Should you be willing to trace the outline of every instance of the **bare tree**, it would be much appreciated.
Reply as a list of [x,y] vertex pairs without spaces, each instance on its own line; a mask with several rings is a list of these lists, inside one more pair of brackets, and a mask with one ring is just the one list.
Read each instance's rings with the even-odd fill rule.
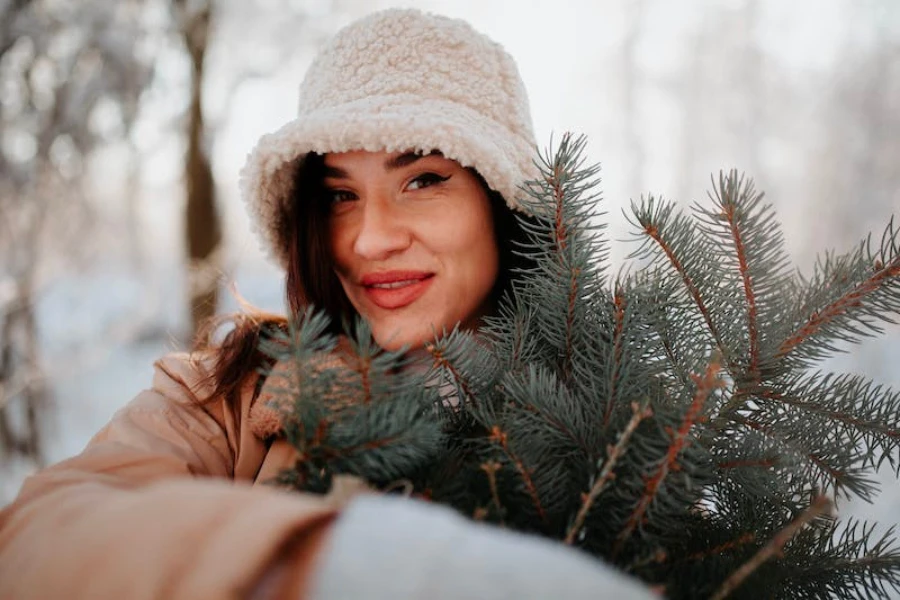
[[[0,446],[4,453],[24,454],[39,463],[42,459],[39,416],[50,396],[43,372],[35,306],[42,286],[54,273],[69,266],[84,244],[92,220],[90,204],[83,195],[84,163],[93,150],[113,138],[126,135],[135,118],[140,91],[149,79],[150,66],[137,57],[136,47],[141,37],[141,3],[136,0],[118,2],[113,9],[103,0],[84,0],[76,6],[42,0],[20,0],[4,5],[0,28],[0,77],[6,93],[0,108],[0,313]],[[105,131],[93,124],[97,111],[114,114],[117,126]]]
[[185,229],[188,266],[188,289],[192,330],[194,336],[203,322],[216,313],[221,263],[222,224],[216,201],[216,191],[208,151],[203,109],[203,79],[206,54],[210,38],[214,7],[213,0],[173,0],[176,23],[190,61],[191,68],[190,85],[190,100],[185,124],[187,145],[184,172],[186,190]]

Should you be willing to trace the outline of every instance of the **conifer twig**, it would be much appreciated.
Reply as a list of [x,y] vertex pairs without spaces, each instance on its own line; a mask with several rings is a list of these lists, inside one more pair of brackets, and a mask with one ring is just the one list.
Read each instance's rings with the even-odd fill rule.
[[718,377],[721,366],[718,361],[714,360],[709,363],[703,376],[691,375],[697,386],[693,400],[686,413],[678,430],[672,432],[672,439],[667,452],[656,471],[647,478],[644,493],[628,520],[624,529],[617,537],[613,550],[613,556],[617,555],[633,532],[643,521],[646,513],[657,494],[662,484],[669,472],[677,468],[677,460],[682,451],[690,442],[688,436],[692,427],[700,419],[702,410],[707,400],[714,390],[724,385]]
[[455,382],[462,390],[464,396],[460,399],[464,402],[474,402],[475,398],[470,388],[465,380],[454,366],[444,355],[443,350],[432,343],[427,343],[425,348],[432,356],[434,366],[448,369]]
[[816,518],[830,511],[832,504],[826,496],[819,496],[813,502],[803,513],[780,531],[748,561],[740,567],[728,577],[713,595],[710,600],[722,600],[736,590],[744,581],[750,575],[764,563],[781,552],[787,543],[805,526]]
[[501,468],[500,462],[492,461],[481,463],[480,467],[486,474],[488,478],[491,496],[502,522],[503,509],[499,496],[496,475],[497,471]]
[[779,359],[784,357],[809,338],[814,335],[825,325],[844,314],[850,309],[858,307],[866,296],[876,291],[896,278],[900,276],[900,254],[888,264],[876,269],[872,275],[858,284],[851,290],[822,309],[814,312],[801,327],[781,344],[776,355]]
[[370,404],[373,398],[372,393],[371,379],[372,361],[370,356],[364,356],[362,357],[357,357],[354,362],[356,367],[354,370],[360,375],[360,383],[362,390],[362,404]]
[[831,478],[836,489],[842,486],[847,486],[848,471],[832,465],[822,456],[800,445],[795,444],[790,440],[775,434],[768,425],[760,423],[744,416],[736,416],[733,421],[746,426],[782,446],[786,446],[788,450],[802,456],[820,472]]
[[684,559],[686,561],[696,561],[707,557],[721,554],[752,542],[756,540],[756,535],[752,532],[745,532],[736,538],[702,551],[693,553]]
[[739,269],[743,284],[748,310],[748,331],[750,347],[750,358],[749,373],[755,381],[759,376],[759,350],[756,297],[752,284],[746,252],[744,246],[742,233],[735,218],[735,203],[729,201],[724,207],[724,215],[728,222],[735,247],[735,251],[737,255]]
[[621,289],[617,289],[614,298],[614,313],[615,325],[613,337],[613,364],[611,376],[610,389],[604,413],[603,426],[604,429],[608,426],[616,398],[617,389],[616,388],[622,356],[622,340],[624,329],[625,303],[624,295]]
[[[568,174],[560,159],[568,145],[565,139],[553,165],[553,174],[548,183],[553,189],[553,197],[555,204],[554,235],[555,244],[558,251],[559,263],[562,268],[566,268],[565,254],[567,250],[569,239],[569,232],[565,217],[564,210],[567,200],[566,190],[562,180]],[[576,268],[569,268],[570,274],[565,323],[565,355],[563,366],[567,380],[571,373],[572,343],[575,315],[575,306],[578,295],[578,278],[581,272]]]
[[621,433],[616,444],[608,448],[608,455],[599,476],[589,492],[583,495],[582,505],[564,540],[566,544],[571,545],[574,541],[576,536],[583,526],[586,518],[592,506],[609,481],[614,478],[613,469],[623,453],[630,438],[642,420],[652,416],[652,410],[648,407],[640,407],[636,402],[632,404],[633,416]]
[[522,477],[527,491],[537,512],[542,521],[546,522],[546,512],[540,500],[536,486],[532,480],[530,470],[525,467],[524,463],[509,449],[507,434],[501,430],[499,426],[496,425],[492,427],[489,439],[499,444],[505,453]]
[[724,354],[725,346],[718,330],[712,320],[711,312],[702,298],[700,291],[671,246],[663,237],[657,225],[651,222],[644,225],[644,232],[655,241],[681,278],[694,302],[702,315],[706,324],[716,343],[717,348]]

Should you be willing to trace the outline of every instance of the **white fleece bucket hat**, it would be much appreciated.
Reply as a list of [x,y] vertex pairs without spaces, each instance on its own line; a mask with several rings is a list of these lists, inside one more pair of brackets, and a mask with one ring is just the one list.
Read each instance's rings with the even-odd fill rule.
[[343,28],[315,58],[300,86],[299,116],[273,133],[261,137],[241,173],[241,191],[255,228],[270,256],[284,267],[289,263],[283,224],[300,160],[310,151],[322,154],[358,150],[439,152],[466,167],[474,167],[492,189],[500,193],[512,209],[519,209],[519,185],[535,177],[536,147],[526,91],[513,58],[500,46],[463,21],[407,9],[391,9],[371,14]]

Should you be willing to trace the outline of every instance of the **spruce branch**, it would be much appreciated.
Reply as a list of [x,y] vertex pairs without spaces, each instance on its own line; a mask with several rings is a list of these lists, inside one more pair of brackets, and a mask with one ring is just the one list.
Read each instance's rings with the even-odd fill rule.
[[487,475],[489,485],[491,498],[502,524],[504,511],[500,498],[497,483],[496,473],[502,468],[501,464],[495,461],[488,461],[480,465],[481,470]]
[[478,331],[436,331],[435,339],[403,356],[379,351],[368,334],[340,343],[313,335],[327,330],[311,313],[298,316],[301,326],[268,341],[275,362],[288,362],[265,384],[277,397],[273,404],[287,409],[284,432],[302,458],[287,478],[300,490],[325,493],[340,474],[358,475],[379,491],[396,491],[397,486],[481,520],[558,539],[629,571],[673,598],[707,597],[715,592],[750,599],[762,585],[786,598],[883,597],[884,586],[900,586],[900,555],[891,529],[879,540],[868,527],[840,530],[806,510],[811,494],[871,496],[877,490],[871,474],[885,461],[900,471],[900,394],[861,377],[815,373],[814,361],[838,349],[836,342],[855,342],[900,314],[900,237],[892,221],[874,252],[866,242],[845,255],[826,254],[808,280],[790,271],[780,227],[750,180],[733,171],[714,179],[710,202],[685,214],[653,197],[632,207],[640,247],[633,257],[651,260],[608,285],[604,275],[604,247],[595,218],[594,167],[583,166],[583,140],[566,136],[555,153],[549,152],[537,162],[542,175],[524,189],[521,258],[510,287]]
[[877,470],[886,459],[895,470],[900,469],[900,392],[878,385],[860,376],[813,373],[793,378],[776,387],[765,390],[760,396],[775,403],[781,407],[797,411],[799,418],[814,428],[830,429],[835,437],[850,445],[861,443],[869,450],[864,456],[871,459],[871,465]]
[[827,254],[817,263],[815,273],[810,281],[801,280],[802,303],[796,318],[796,327],[780,342],[776,358],[796,358],[803,362],[837,350],[831,339],[854,342],[881,331],[878,321],[894,323],[900,310],[900,232],[891,221],[883,233],[879,251],[871,251],[871,237],[859,244],[855,250],[842,256]]
[[800,530],[815,519],[829,512],[833,506],[831,502],[826,496],[818,496],[805,511],[779,532],[748,561],[726,579],[712,596],[710,600],[723,600],[731,594],[756,570],[767,561],[779,555],[787,544],[795,537]]
[[537,487],[534,482],[531,470],[527,468],[521,459],[510,449],[508,441],[508,434],[495,425],[491,429],[490,434],[488,439],[500,447],[519,475],[531,500],[533,507],[542,521],[546,523],[547,519],[547,514],[538,494]]
[[858,308],[865,297],[880,289],[888,282],[900,275],[900,255],[889,264],[876,269],[870,276],[856,285],[840,297],[821,309],[813,312],[805,323],[793,334],[780,345],[778,353],[779,358],[787,355],[799,345],[819,332],[824,326],[840,317],[847,315],[854,308]]
[[793,470],[793,474],[799,473],[803,476],[801,480],[809,482],[812,486],[833,492],[837,495],[847,495],[851,492],[867,500],[877,489],[873,479],[865,476],[864,461],[855,448],[840,441],[830,440],[825,437],[798,429],[806,425],[798,422],[782,427],[769,418],[737,416],[734,421],[747,427],[752,430],[761,434],[774,443],[779,454],[798,467]]
[[607,253],[597,234],[605,226],[591,223],[600,196],[596,193],[598,166],[585,167],[583,153],[587,138],[564,135],[556,151],[550,149],[537,160],[542,177],[525,185],[526,196],[520,200],[526,211],[536,216],[536,223],[521,218],[520,223],[530,239],[521,249],[540,266],[527,272],[537,277],[518,291],[538,308],[536,315],[542,337],[558,351],[559,371],[568,382],[578,370],[577,361],[590,351],[592,341],[583,327],[592,299],[604,280],[602,259]]
[[[754,380],[759,378],[759,334],[757,320],[756,294],[753,285],[747,253],[744,240],[745,233],[737,215],[739,204],[735,196],[742,193],[733,189],[741,186],[741,180],[736,181],[733,172],[726,183],[720,174],[720,188],[723,192],[719,198],[719,202],[723,210],[724,217],[728,224],[733,241],[747,306],[747,327],[749,336],[750,356],[749,373]],[[742,195],[748,195],[747,191]]]
[[875,536],[875,525],[853,520],[842,526],[836,521],[826,522],[817,527],[809,527],[800,532],[793,541],[780,562],[782,567],[784,587],[799,596],[808,595],[818,595],[851,600],[860,597],[889,598],[887,587],[900,592],[900,551],[894,539],[894,527],[889,528],[880,535]]
[[433,366],[436,369],[448,372],[451,376],[454,383],[460,392],[459,397],[461,402],[475,401],[469,383],[457,367],[446,356],[447,351],[444,345],[440,343],[429,343],[425,345],[425,350],[431,355]]
[[725,554],[753,543],[757,540],[757,534],[753,532],[743,532],[735,538],[727,541],[720,544],[689,555],[684,558],[684,561],[698,561],[707,558]]
[[591,418],[581,398],[572,395],[564,385],[552,372],[530,364],[521,372],[507,373],[500,382],[501,397],[508,401],[508,406],[518,409],[522,416],[532,416],[559,433],[575,448],[581,451],[585,457],[594,456],[595,450],[591,441],[583,435]]
[[691,443],[689,435],[692,428],[702,419],[702,413],[707,401],[714,391],[723,385],[718,376],[722,366],[714,359],[709,364],[703,376],[694,375],[694,381],[696,388],[695,394],[678,430],[670,432],[671,442],[665,456],[654,473],[645,479],[645,491],[627,521],[624,529],[617,537],[613,550],[613,556],[617,555],[636,528],[642,524],[646,513],[657,496],[664,481],[670,472],[678,469],[678,460],[684,448]]
[[[659,200],[653,196],[649,196],[647,200],[639,205],[631,203],[632,216],[628,216],[630,222],[639,227],[643,235],[653,241],[680,278],[686,290],[699,312],[720,353],[727,358],[726,347],[713,318],[712,313],[705,300],[695,279],[679,256],[693,246],[700,246],[693,228],[681,213],[675,213],[672,205]],[[640,258],[648,255],[649,249],[646,245],[642,245],[632,254],[632,258]]]
[[581,506],[575,518],[564,539],[564,543],[571,545],[583,527],[586,518],[594,503],[606,487],[607,483],[614,478],[613,470],[619,459],[625,451],[632,435],[642,420],[652,416],[653,412],[649,407],[641,407],[636,402],[632,404],[633,416],[622,431],[616,444],[608,448],[606,461],[605,460],[598,476],[588,492],[583,494]]
[[618,286],[613,299],[614,309],[614,323],[612,357],[612,364],[609,370],[609,391],[603,418],[603,429],[607,428],[609,424],[611,415],[617,399],[617,384],[621,374],[623,353],[623,337],[625,317],[626,300],[623,291]]

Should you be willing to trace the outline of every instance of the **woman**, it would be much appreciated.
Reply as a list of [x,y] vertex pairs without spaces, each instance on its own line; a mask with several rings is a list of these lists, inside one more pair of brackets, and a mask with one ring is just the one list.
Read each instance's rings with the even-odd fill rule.
[[[170,355],[157,362],[153,385],[119,412],[80,455],[45,470],[26,482],[17,500],[0,514],[0,597],[183,598],[438,598],[645,597],[641,588],[575,552],[547,542],[472,524],[444,509],[409,500],[362,494],[343,506],[333,498],[289,493],[262,484],[293,463],[294,454],[265,405],[267,384],[256,374],[264,359],[255,346],[268,328],[283,325],[283,318],[241,318],[225,343],[188,356]],[[346,28],[319,54],[300,87],[300,117],[259,142],[244,171],[241,188],[267,248],[285,269],[289,309],[296,313],[309,303],[326,308],[338,326],[356,312],[369,321],[376,341],[387,348],[416,347],[444,328],[476,326],[509,281],[516,187],[529,176],[534,145],[525,91],[512,59],[498,46],[463,23],[406,9],[376,13]]]

